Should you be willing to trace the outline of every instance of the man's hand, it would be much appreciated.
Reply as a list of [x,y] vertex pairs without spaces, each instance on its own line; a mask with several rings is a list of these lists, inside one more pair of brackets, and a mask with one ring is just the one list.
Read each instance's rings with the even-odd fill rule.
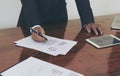
[[102,25],[94,23],[90,23],[85,26],[85,30],[89,33],[91,33],[92,30],[96,35],[103,35],[104,34],[104,30]]
[[[46,40],[34,32],[30,33],[32,34],[32,39],[39,42],[45,42]],[[41,35],[45,36],[45,32],[43,28],[41,27],[37,27],[33,28],[38,32],[42,34]]]

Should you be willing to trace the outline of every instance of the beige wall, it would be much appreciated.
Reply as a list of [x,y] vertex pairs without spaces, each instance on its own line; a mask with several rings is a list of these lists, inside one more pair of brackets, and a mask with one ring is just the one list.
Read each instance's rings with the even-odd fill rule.
[[0,28],[12,27],[16,27],[15,26],[17,22],[20,10],[21,4],[20,6],[20,1],[18,0],[0,0]]
[[[94,16],[98,16],[102,15],[113,14],[120,13],[120,0],[90,0],[91,6],[93,10]],[[78,14],[74,0],[66,0],[68,4],[67,5],[68,10],[69,12],[68,11],[69,15],[69,19],[72,19],[79,18]]]

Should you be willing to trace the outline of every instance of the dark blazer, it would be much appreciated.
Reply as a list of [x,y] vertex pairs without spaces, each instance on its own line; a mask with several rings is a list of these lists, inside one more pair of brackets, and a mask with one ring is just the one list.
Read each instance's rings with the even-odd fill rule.
[[[44,25],[49,24],[59,23],[63,22],[67,22],[68,18],[67,13],[66,4],[65,0],[21,0],[22,6],[21,12],[20,15],[18,22],[18,24],[16,24],[22,28],[24,32],[28,31],[29,33],[29,28],[35,25],[39,25],[38,24],[44,27]],[[94,21],[93,15],[90,5],[89,0],[75,0],[77,7],[80,17],[82,25],[85,24],[89,23],[93,23]]]

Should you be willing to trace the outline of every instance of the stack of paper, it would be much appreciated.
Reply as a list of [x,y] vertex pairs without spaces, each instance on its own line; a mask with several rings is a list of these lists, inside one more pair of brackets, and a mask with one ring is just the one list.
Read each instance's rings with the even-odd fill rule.
[[24,38],[15,42],[16,44],[16,45],[24,47],[33,49],[46,53],[51,55],[56,56],[60,54],[62,55],[66,55],[67,53],[77,42],[75,41],[68,40],[56,38],[54,37],[47,36],[45,37],[49,40],[45,42],[37,42],[32,39],[30,35],[29,37]]
[[47,62],[43,61],[33,57],[29,57],[29,58],[20,63],[19,63],[7,70],[0,74],[3,76],[83,76],[83,75],[67,69],[61,67]]
[[116,15],[113,20],[112,25],[111,24],[112,29],[120,30],[120,15]]

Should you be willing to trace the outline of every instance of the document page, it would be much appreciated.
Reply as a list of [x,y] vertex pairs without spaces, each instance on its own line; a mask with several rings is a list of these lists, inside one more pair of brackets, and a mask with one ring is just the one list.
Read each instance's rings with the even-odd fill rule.
[[19,63],[7,70],[0,74],[3,76],[84,76],[82,74],[75,72],[71,70],[66,69],[62,67],[49,63],[41,60],[34,57],[29,57],[29,58]]
[[32,39],[30,35],[29,37],[24,38],[15,42],[17,46],[20,46],[33,49],[46,53],[51,55],[56,56],[60,54],[63,55],[67,54],[67,53],[77,42],[76,41],[61,39],[53,37],[47,36],[45,37],[49,40],[45,42],[37,42]]

